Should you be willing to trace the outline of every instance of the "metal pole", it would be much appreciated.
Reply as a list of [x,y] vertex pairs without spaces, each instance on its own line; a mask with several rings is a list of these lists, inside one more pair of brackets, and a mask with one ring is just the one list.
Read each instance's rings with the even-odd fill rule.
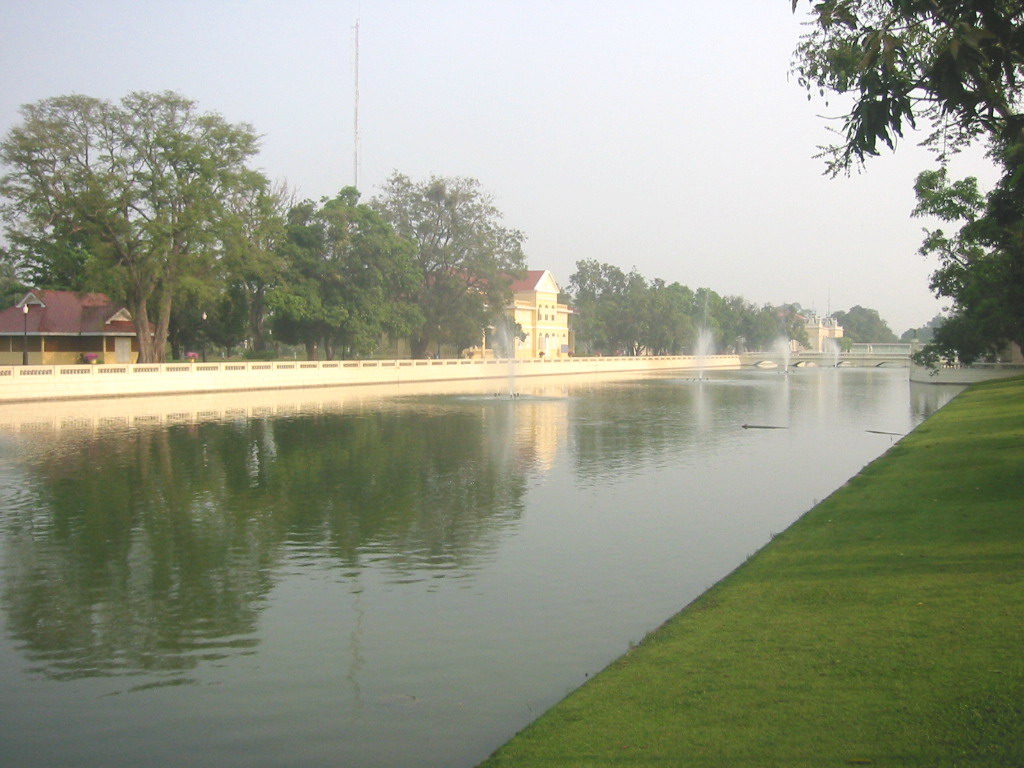
[[23,306],[23,354],[22,365],[27,367],[28,363],[27,332],[28,304],[26,302]]
[[358,191],[359,183],[359,69],[359,18],[357,17],[354,29],[354,120],[353,143],[353,185]]

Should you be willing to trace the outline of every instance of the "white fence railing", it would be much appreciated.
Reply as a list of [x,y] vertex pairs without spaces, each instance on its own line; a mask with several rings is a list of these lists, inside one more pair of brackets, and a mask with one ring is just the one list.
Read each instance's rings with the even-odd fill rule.
[[117,364],[18,366],[0,366],[0,401],[202,392],[301,387],[335,386],[527,376],[739,366],[739,358],[733,354],[698,358],[694,356],[545,358],[523,360],[489,359],[360,360],[318,361],[179,362],[158,364]]

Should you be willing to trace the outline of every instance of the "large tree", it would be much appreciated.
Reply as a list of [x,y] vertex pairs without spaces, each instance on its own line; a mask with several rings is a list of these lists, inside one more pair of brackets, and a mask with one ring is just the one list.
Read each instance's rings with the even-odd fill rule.
[[[939,330],[925,357],[957,356],[966,362],[1010,342],[1024,342],[1024,119],[1021,84],[1024,73],[1024,6],[1017,0],[810,0],[813,23],[797,49],[794,69],[808,91],[841,94],[849,108],[843,113],[839,142],[825,149],[830,173],[846,172],[886,146],[893,149],[905,130],[926,123],[931,129],[927,141],[943,162],[949,153],[977,140],[985,141],[1003,176],[987,197],[967,188],[974,182],[950,182],[943,169],[924,173],[918,181],[918,213],[961,224],[967,228],[951,237],[940,230],[929,232],[921,252],[941,259],[930,285],[938,296],[952,300],[948,331]],[[964,200],[963,192],[972,191],[974,200]]]
[[41,273],[37,261],[53,251],[50,273],[69,260],[76,262],[71,272],[85,276],[88,287],[101,288],[127,304],[139,330],[141,362],[163,361],[174,300],[191,279],[201,281],[213,273],[224,233],[225,201],[239,190],[266,186],[265,177],[247,167],[247,162],[257,151],[257,136],[248,124],[230,124],[217,114],[199,112],[194,102],[174,92],[132,92],[116,103],[80,95],[50,98],[21,107],[22,120],[0,144],[0,158],[9,169],[0,182],[6,231],[16,261],[32,277]]
[[942,326],[946,319],[940,314],[935,316],[921,327],[907,329],[900,337],[900,341],[906,343],[917,342],[923,344],[931,342],[938,327]]
[[575,307],[575,329],[577,344],[582,351],[601,354],[637,354],[643,345],[643,329],[647,307],[647,280],[634,269],[627,274],[617,266],[592,260],[581,260],[576,263],[576,271],[570,278],[570,289]]
[[522,232],[502,226],[501,214],[475,179],[436,177],[418,183],[397,172],[385,184],[381,194],[372,203],[401,236],[415,244],[415,260],[422,280],[414,298],[423,319],[409,336],[413,357],[423,357],[433,348],[445,343],[462,349],[479,342],[485,328],[502,317],[511,295],[510,288],[513,276],[525,269]]
[[844,338],[852,342],[897,342],[897,337],[889,326],[881,317],[877,310],[856,305],[845,311],[838,311],[833,314],[838,323],[844,330]]
[[[229,215],[225,241],[224,269],[227,286],[217,308],[224,330],[232,327],[231,318],[245,317],[244,327],[253,350],[260,353],[266,350],[268,340],[269,294],[280,282],[285,274],[287,264],[282,252],[287,238],[287,216],[295,201],[284,184],[271,187],[250,187],[239,190],[227,200]],[[222,342],[231,341],[226,336]]]
[[345,187],[333,198],[323,198],[318,204],[307,200],[293,207],[288,216],[287,239],[282,251],[287,266],[283,281],[268,296],[278,336],[288,342],[305,344],[309,358],[317,357],[321,348],[328,359],[368,353],[380,342],[382,334],[403,335],[422,321],[413,299],[420,283],[411,243],[398,236],[376,210],[358,202],[359,194],[353,187]]
[[986,196],[981,193],[974,178],[950,182],[944,170],[925,172],[918,177],[916,188],[918,203],[914,213],[953,224],[958,229],[951,233],[938,228],[927,231],[921,254],[939,259],[940,266],[932,275],[931,286],[937,294],[952,299],[951,315],[938,327],[919,358],[925,362],[954,358],[967,363],[979,358],[995,355],[1010,341],[1024,348],[1024,182],[1021,168],[1012,174],[1008,172]]

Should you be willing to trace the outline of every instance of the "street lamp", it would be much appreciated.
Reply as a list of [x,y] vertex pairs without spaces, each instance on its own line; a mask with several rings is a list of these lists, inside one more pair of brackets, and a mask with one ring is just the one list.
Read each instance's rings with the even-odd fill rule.
[[27,332],[27,322],[29,309],[27,302],[23,304],[23,346],[22,365],[27,367],[28,363]]
[[203,362],[206,363],[206,336],[205,325],[207,318],[207,314],[204,310],[202,314],[202,323],[200,331],[201,337],[201,357]]

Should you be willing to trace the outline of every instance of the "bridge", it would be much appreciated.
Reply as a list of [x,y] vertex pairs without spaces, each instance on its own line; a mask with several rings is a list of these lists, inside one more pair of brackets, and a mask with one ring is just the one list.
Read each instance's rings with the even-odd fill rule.
[[[883,352],[856,352],[838,353],[794,352],[788,356],[789,367],[885,367],[910,368],[910,357],[909,353]],[[771,367],[783,367],[786,363],[786,356],[778,350],[742,353],[739,357],[743,366]]]

